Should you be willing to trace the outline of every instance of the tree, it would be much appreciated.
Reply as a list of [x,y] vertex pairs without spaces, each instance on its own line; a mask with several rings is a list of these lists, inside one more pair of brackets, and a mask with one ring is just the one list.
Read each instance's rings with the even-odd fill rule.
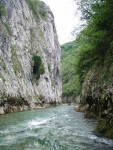
[[[107,61],[107,63],[108,68],[109,68],[111,64],[111,56],[113,59],[113,53],[112,49],[113,45],[113,18],[113,2],[112,2],[109,0],[95,0],[91,1],[87,0],[79,0],[79,6],[82,10],[81,9],[83,16],[82,18],[87,19],[87,25],[84,29],[80,34],[78,38],[79,46],[78,57],[77,72],[79,75],[81,82],[82,83],[88,71],[92,68],[96,66],[104,66]],[[109,57],[110,59],[110,60],[108,59]]]

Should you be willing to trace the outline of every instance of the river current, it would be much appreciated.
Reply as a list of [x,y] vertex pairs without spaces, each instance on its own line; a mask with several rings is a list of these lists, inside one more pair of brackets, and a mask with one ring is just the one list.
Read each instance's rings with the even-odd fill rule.
[[74,107],[70,106],[62,105],[63,106],[59,106],[52,108],[41,109],[23,112],[13,113],[8,114],[1,116],[0,117],[0,150],[113,150],[113,140],[108,139],[103,137],[99,137],[95,134],[94,129],[95,131],[96,120],[92,119],[88,119],[84,118],[84,114],[79,112],[74,111]]

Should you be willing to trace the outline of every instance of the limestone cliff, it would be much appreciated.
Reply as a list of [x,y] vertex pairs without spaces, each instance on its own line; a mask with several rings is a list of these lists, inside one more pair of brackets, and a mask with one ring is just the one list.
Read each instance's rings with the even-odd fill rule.
[[113,79],[112,74],[108,73],[108,69],[107,64],[106,66],[98,67],[99,68],[94,68],[87,73],[89,74],[87,74],[82,87],[81,102],[83,105],[85,109],[86,115],[86,117],[98,117],[99,122],[98,120],[97,130],[101,133],[105,135],[107,137],[113,138]]
[[[42,100],[46,103],[61,102],[61,95],[62,89],[61,85],[60,64],[60,48],[54,22],[54,17],[51,11],[48,6],[46,6],[43,2],[37,1],[33,4],[31,0],[0,0],[0,4],[4,13],[1,10],[0,15],[0,113],[3,114],[7,112],[20,111],[32,108],[35,108],[37,104],[40,104]],[[41,60],[44,68],[44,72],[40,74],[38,78],[34,75],[33,70],[34,63],[33,56],[38,56]]]

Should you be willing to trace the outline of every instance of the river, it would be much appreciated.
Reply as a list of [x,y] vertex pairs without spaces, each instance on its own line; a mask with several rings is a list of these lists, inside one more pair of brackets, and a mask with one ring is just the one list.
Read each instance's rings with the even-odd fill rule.
[[105,138],[96,136],[94,131],[96,123],[97,122],[93,119],[88,119],[84,118],[84,114],[79,112],[75,112],[73,106],[70,106],[63,105],[52,108],[49,108],[16,113],[12,113],[1,116],[0,117],[0,150],[113,150],[113,140],[112,140]]

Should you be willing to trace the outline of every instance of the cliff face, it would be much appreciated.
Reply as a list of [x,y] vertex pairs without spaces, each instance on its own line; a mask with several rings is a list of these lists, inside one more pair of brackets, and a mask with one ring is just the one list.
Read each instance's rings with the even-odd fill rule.
[[94,107],[95,105],[96,109],[98,109],[96,105],[98,104],[99,109],[101,106],[103,109],[104,110],[108,110],[108,109],[112,110],[113,108],[113,82],[112,75],[108,74],[107,72],[107,68],[101,67],[103,68],[96,68],[89,71],[84,81],[82,88],[82,98],[81,96],[82,103],[88,103],[90,108]]
[[[6,11],[5,15],[0,15],[0,113],[3,114],[7,112],[19,111],[28,109],[33,108],[43,100],[47,103],[57,102],[61,102],[61,92],[62,88],[61,86],[60,63],[60,48],[56,31],[54,22],[54,18],[52,13],[50,9],[42,2],[36,3],[37,11],[39,8],[38,17],[35,13],[35,9],[34,12],[32,6],[29,2],[31,0],[0,0],[0,2]],[[33,56],[38,56],[41,60],[44,68],[44,72],[40,74],[38,78],[36,78],[33,72],[33,68],[34,64]]]
[[113,79],[112,74],[108,73],[108,67],[106,66],[102,67],[101,67],[90,70],[87,75],[85,79],[83,84],[82,89],[81,103],[86,104],[85,106],[86,112],[86,116],[89,117],[98,117],[98,121],[99,119],[97,126],[97,130],[101,133],[105,135],[106,137],[113,138]]

